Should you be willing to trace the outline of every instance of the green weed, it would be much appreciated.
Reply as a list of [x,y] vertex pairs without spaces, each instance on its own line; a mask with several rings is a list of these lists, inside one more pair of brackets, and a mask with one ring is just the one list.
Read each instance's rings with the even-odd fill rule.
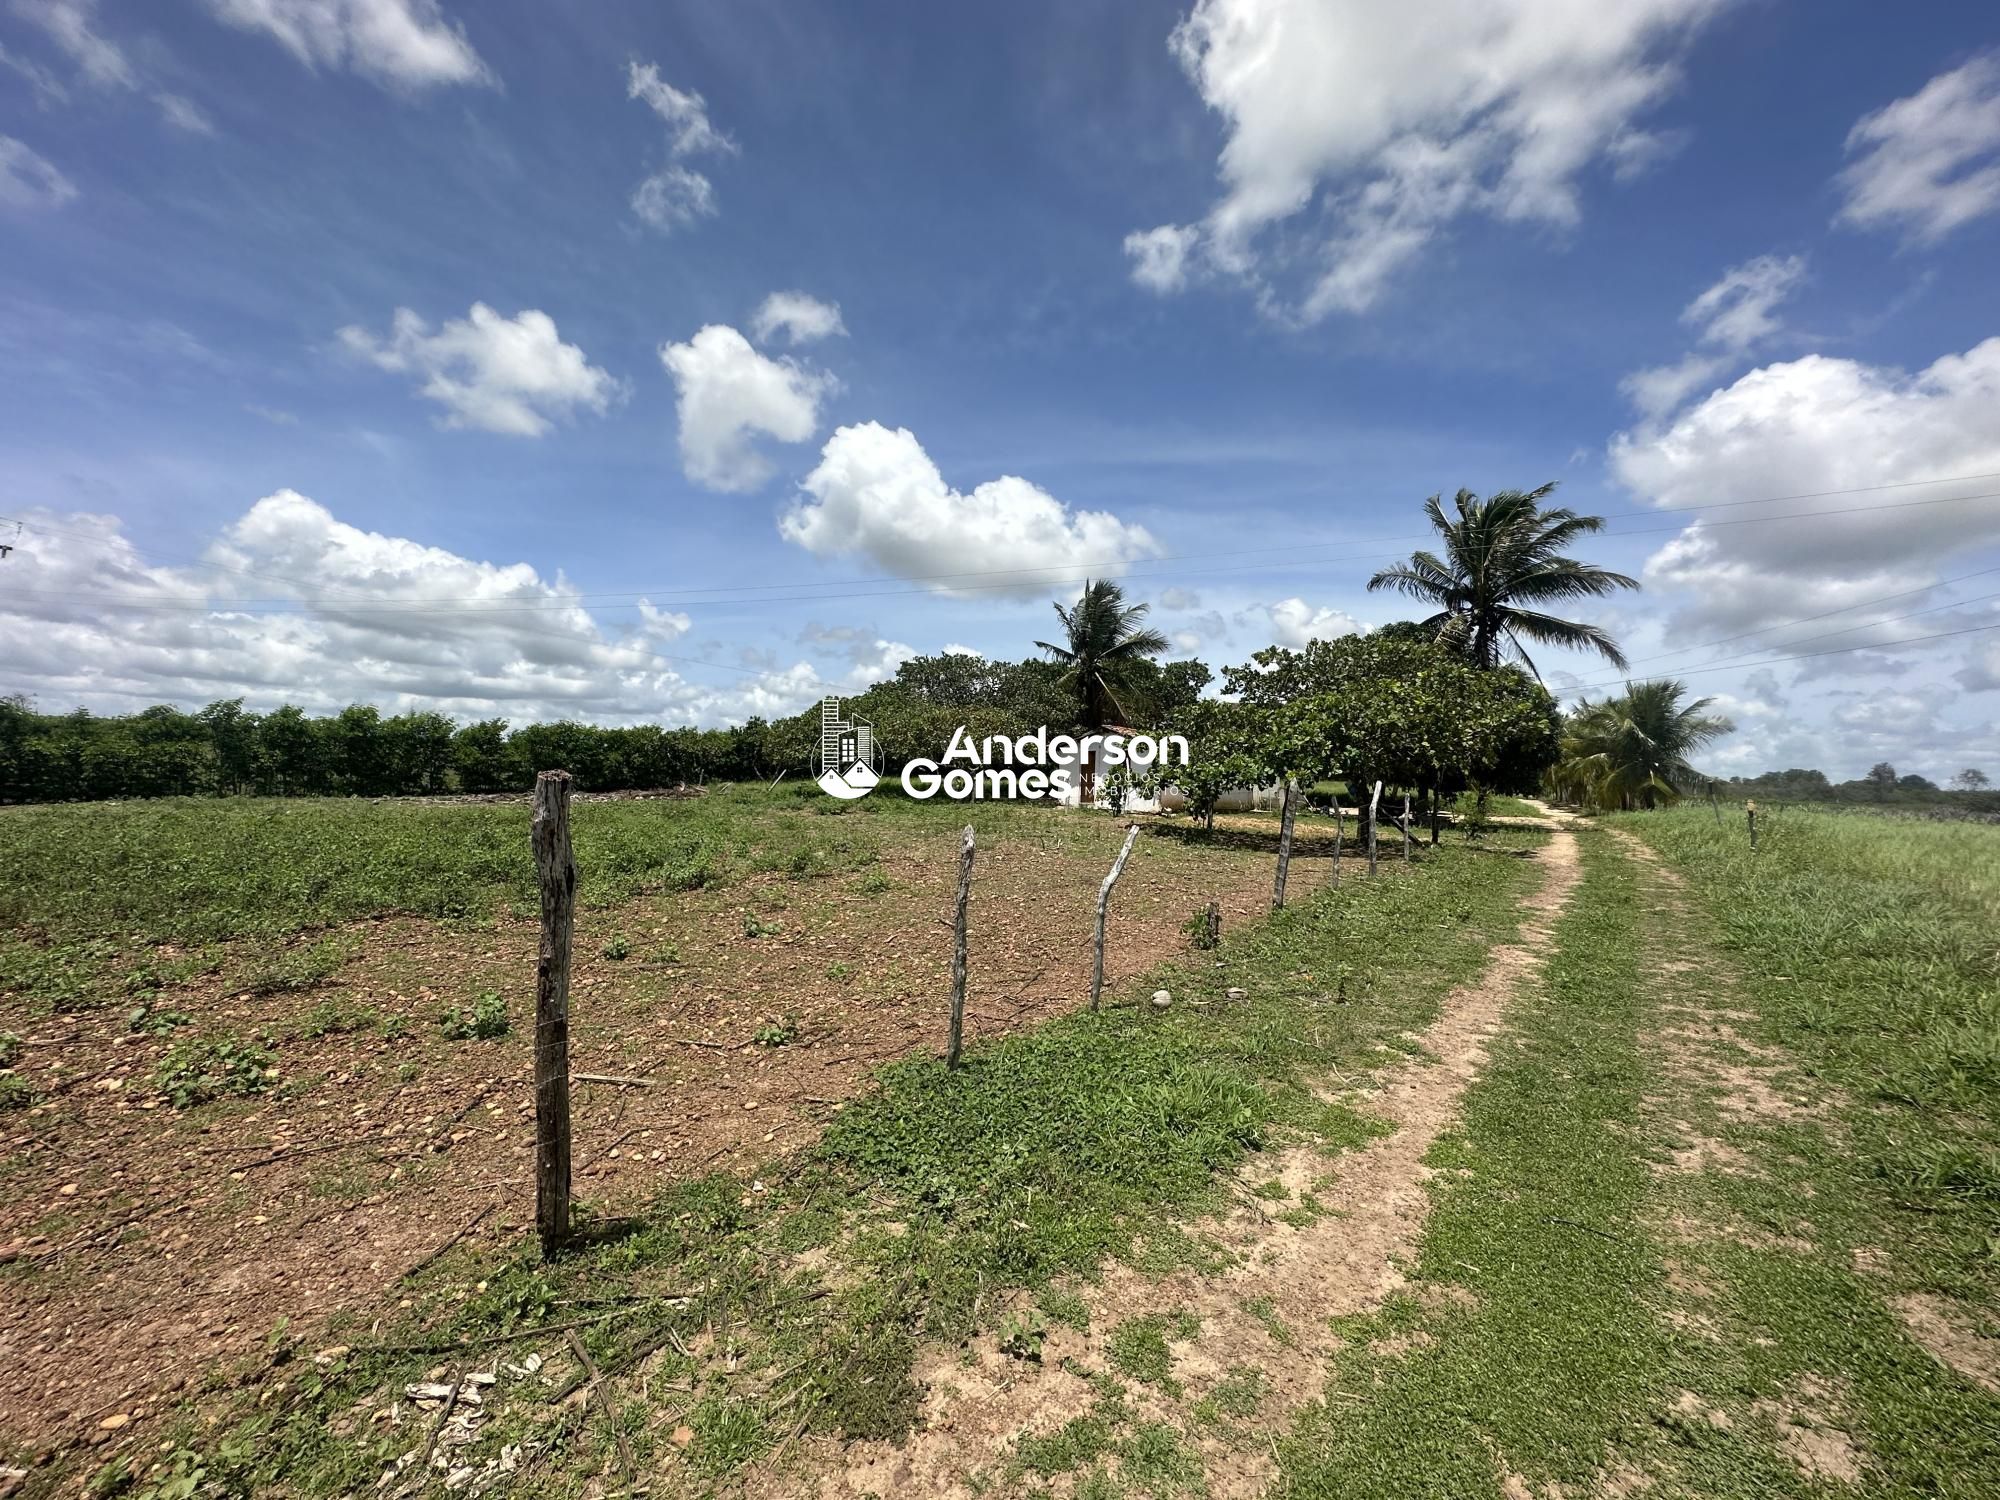
[[228,1037],[187,1039],[174,1043],[154,1074],[153,1087],[177,1107],[186,1108],[229,1094],[244,1095],[260,1093],[269,1086],[274,1065],[273,1055],[265,1047]]
[[443,1014],[439,1023],[442,1034],[449,1040],[493,1040],[506,1036],[510,1029],[510,1021],[505,1000],[498,991],[484,991],[468,1007],[452,1007]]

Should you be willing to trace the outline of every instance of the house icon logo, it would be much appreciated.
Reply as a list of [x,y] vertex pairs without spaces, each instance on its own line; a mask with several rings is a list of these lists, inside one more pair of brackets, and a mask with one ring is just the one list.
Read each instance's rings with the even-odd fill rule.
[[879,781],[879,760],[872,727],[864,721],[843,719],[840,699],[830,695],[822,700],[820,737],[816,755],[818,784],[828,793],[843,800],[856,800],[870,792]]

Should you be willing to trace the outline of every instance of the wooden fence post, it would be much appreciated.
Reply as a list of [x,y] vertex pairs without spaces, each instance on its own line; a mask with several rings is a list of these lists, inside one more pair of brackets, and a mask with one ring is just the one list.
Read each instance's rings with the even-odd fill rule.
[[1407,865],[1411,858],[1410,815],[1410,801],[1407,791],[1403,798],[1403,807],[1399,826],[1402,837],[1402,861]]
[[569,815],[571,777],[566,771],[545,771],[538,774],[530,833],[541,893],[541,926],[537,973],[534,1054],[536,1125],[536,1217],[543,1257],[552,1256],[569,1237],[571,1186],[571,1122],[567,1033],[570,960],[576,874],[572,856]]
[[1090,1002],[1091,1011],[1099,1008],[1101,991],[1103,985],[1107,911],[1112,890],[1122,871],[1139,833],[1139,825],[1131,824],[1122,847],[1101,887],[1096,910],[1095,959]]
[[1219,948],[1221,933],[1221,911],[1219,901],[1211,899],[1207,913],[1207,936],[1210,949]]
[[1758,845],[1757,822],[1757,809],[1754,801],[1750,801],[1746,805],[1748,824],[1749,841],[1752,852],[1756,852]]
[[1377,832],[1379,801],[1383,783],[1378,780],[1374,784],[1368,809],[1366,837],[1367,871],[1372,878],[1377,873]]
[[1429,841],[1432,847],[1437,847],[1440,840],[1440,802],[1441,798],[1439,789],[1434,783],[1429,790]]
[[954,948],[951,975],[952,984],[947,1057],[947,1068],[956,1068],[960,1060],[967,977],[969,895],[973,868],[975,839],[973,826],[967,825],[963,830],[955,911]]
[[1294,781],[1288,776],[1284,783],[1281,807],[1281,826],[1273,900],[1273,910],[1281,908],[1285,905],[1286,886],[1293,839],[1297,796]]
[[1333,851],[1331,875],[1331,883],[1336,889],[1339,885],[1341,856],[1344,839],[1344,813],[1336,793],[1331,799],[1332,812],[1336,822],[1336,836]]

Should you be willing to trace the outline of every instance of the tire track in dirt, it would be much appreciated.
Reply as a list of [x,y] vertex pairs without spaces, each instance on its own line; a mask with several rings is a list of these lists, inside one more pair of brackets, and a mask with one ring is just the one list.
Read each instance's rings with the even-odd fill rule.
[[[1683,879],[1643,839],[1615,827],[1607,831],[1644,876],[1655,1021],[1640,1043],[1646,1054],[1658,1060],[1662,1087],[1648,1100],[1648,1111],[1677,1146],[1656,1170],[1663,1200],[1657,1212],[1664,1241],[1683,1247],[1667,1261],[1665,1318],[1686,1337],[1716,1342],[1726,1338],[1716,1315],[1722,1296],[1714,1267],[1699,1264],[1703,1245],[1722,1240],[1776,1253],[1810,1254],[1810,1242],[1706,1213],[1688,1213],[1684,1200],[1701,1201],[1704,1177],[1764,1175],[1761,1149],[1746,1150],[1702,1128],[1726,1130],[1753,1145],[1772,1124],[1827,1120],[1826,1086],[1813,1098],[1790,1055],[1744,1034],[1757,1015],[1728,1002],[1737,995],[1735,975],[1710,951],[1698,958],[1664,956],[1696,924]],[[1679,1391],[1673,1413],[1727,1431],[1742,1421],[1766,1434],[1804,1479],[1846,1487],[1862,1483],[1867,1445],[1848,1385],[1840,1376],[1806,1372],[1779,1396],[1733,1411],[1692,1390]]]
[[[1144,1315],[1190,1313],[1200,1322],[1195,1336],[1171,1344],[1174,1391],[1134,1384],[1125,1395],[1138,1423],[1167,1422],[1198,1452],[1212,1500],[1237,1500],[1262,1493],[1277,1476],[1270,1435],[1323,1390],[1329,1357],[1340,1344],[1329,1320],[1372,1310],[1403,1285],[1429,1212],[1427,1156],[1438,1137],[1456,1121],[1462,1096],[1481,1070],[1508,1005],[1543,968],[1556,923],[1582,874],[1575,837],[1560,827],[1537,857],[1544,869],[1541,887],[1523,903],[1524,921],[1516,940],[1493,949],[1481,979],[1448,995],[1437,1019],[1416,1039],[1422,1053],[1384,1069],[1371,1092],[1341,1091],[1341,1097],[1393,1128],[1363,1147],[1335,1156],[1308,1145],[1260,1155],[1246,1166],[1246,1178],[1279,1178],[1295,1197],[1308,1190],[1330,1211],[1301,1228],[1272,1217],[1248,1195],[1231,1214],[1190,1227],[1234,1253],[1233,1264],[1218,1273],[1182,1270],[1151,1277],[1119,1262],[1106,1267],[1099,1286],[1079,1288],[1091,1312],[1090,1332],[1050,1331],[1038,1366],[1002,1355],[992,1334],[975,1339],[970,1351],[934,1347],[920,1354],[914,1375],[926,1394],[917,1429],[901,1444],[817,1440],[793,1472],[766,1477],[752,1492],[840,1500],[866,1495],[971,1497],[1004,1473],[1022,1435],[1047,1435],[1089,1410],[1099,1394],[1090,1377],[1112,1368],[1106,1345],[1115,1326]],[[1248,1366],[1263,1375],[1261,1400],[1246,1429],[1235,1433],[1193,1420],[1193,1408],[1234,1369]]]

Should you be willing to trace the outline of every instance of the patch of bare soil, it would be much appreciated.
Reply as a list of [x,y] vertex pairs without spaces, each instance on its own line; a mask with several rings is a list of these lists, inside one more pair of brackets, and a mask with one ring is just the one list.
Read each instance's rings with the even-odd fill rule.
[[1944,1298],[1914,1292],[1893,1299],[1890,1304],[1912,1337],[1941,1363],[1992,1394],[2000,1396],[2000,1337],[1977,1330],[1963,1308]]
[[1805,1477],[1857,1487],[1863,1478],[1864,1454],[1852,1430],[1851,1403],[1844,1390],[1815,1375],[1806,1374],[1779,1400],[1756,1403],[1755,1411],[1776,1426],[1779,1447]]
[[[1449,995],[1438,1018],[1421,1036],[1422,1054],[1386,1069],[1373,1093],[1355,1101],[1393,1128],[1364,1147],[1333,1158],[1304,1145],[1257,1159],[1244,1174],[1240,1205],[1224,1218],[1194,1226],[1194,1232],[1231,1252],[1227,1269],[1149,1275],[1117,1262],[1105,1267],[1099,1286],[1082,1288],[1091,1316],[1088,1335],[1060,1329],[1048,1337],[1039,1365],[1008,1358],[985,1336],[969,1352],[937,1347],[922,1354],[916,1375],[927,1392],[918,1429],[902,1443],[816,1441],[797,1470],[763,1480],[769,1493],[839,1500],[860,1496],[962,1497],[1004,1472],[1023,1434],[1048,1434],[1089,1409],[1096,1394],[1089,1375],[1114,1368],[1106,1346],[1118,1326],[1140,1316],[1190,1314],[1198,1325],[1193,1337],[1172,1342],[1172,1389],[1134,1383],[1126,1395],[1140,1421],[1168,1421],[1199,1449],[1209,1495],[1221,1500],[1260,1494],[1276,1474],[1268,1442],[1239,1446],[1191,1419],[1192,1409],[1232,1371],[1248,1367],[1264,1377],[1253,1427],[1266,1433],[1322,1391],[1327,1360],[1337,1343],[1329,1319],[1374,1308],[1405,1283],[1401,1269],[1416,1249],[1428,1210],[1426,1154],[1457,1115],[1461,1097],[1481,1068],[1507,1005],[1544,962],[1555,919],[1569,900],[1580,874],[1574,837],[1560,831],[1539,856],[1546,873],[1516,942],[1494,949],[1482,979]],[[1296,1196],[1307,1188],[1327,1213],[1297,1224],[1275,1216],[1247,1187],[1275,1176]]]
[[[504,917],[487,929],[400,918],[357,924],[341,933],[358,951],[327,984],[302,994],[251,995],[218,980],[165,994],[160,1003],[195,1015],[195,1032],[274,1037],[280,1077],[268,1092],[175,1110],[151,1082],[171,1040],[130,1032],[126,1005],[54,1017],[0,1015],[0,1026],[28,1036],[21,1068],[45,1101],[6,1120],[0,1215],[0,1436],[40,1448],[156,1441],[154,1417],[216,1366],[256,1353],[280,1321],[309,1342],[348,1342],[396,1307],[404,1277],[453,1243],[495,1245],[516,1238],[533,1217],[531,1043],[536,926]],[[792,880],[773,875],[712,890],[663,895],[579,916],[571,1010],[576,1194],[606,1214],[637,1208],[665,1184],[720,1169],[744,1174],[810,1141],[884,1062],[943,1049],[956,837],[896,848],[862,874]],[[980,851],[974,885],[968,1041],[1014,1032],[1079,1005],[1088,993],[1095,894],[1122,830],[1107,819],[1081,858],[1074,839],[1014,839]],[[1183,924],[1213,898],[1226,926],[1261,918],[1269,906],[1271,821],[1221,819],[1214,844],[1143,837],[1114,897],[1106,976],[1117,984],[1189,949]],[[513,1030],[499,1041],[446,1040],[438,1016],[490,988],[508,998]],[[1329,833],[1302,819],[1291,881],[1295,897],[1324,879]],[[602,952],[618,936],[631,948],[622,962]]]

